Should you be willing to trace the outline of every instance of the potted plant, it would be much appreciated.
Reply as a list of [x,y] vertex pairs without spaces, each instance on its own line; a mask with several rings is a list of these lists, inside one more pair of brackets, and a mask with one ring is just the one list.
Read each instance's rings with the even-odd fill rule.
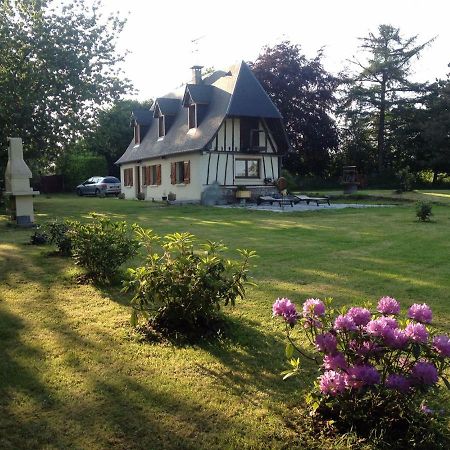
[[236,198],[241,199],[250,199],[251,197],[251,191],[246,189],[248,188],[244,185],[240,185],[237,187],[236,194]]

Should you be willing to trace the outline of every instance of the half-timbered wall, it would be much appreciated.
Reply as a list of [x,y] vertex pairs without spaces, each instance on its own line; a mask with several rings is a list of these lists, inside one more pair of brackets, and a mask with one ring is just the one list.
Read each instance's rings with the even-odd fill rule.
[[[207,185],[217,182],[223,186],[245,185],[249,186],[254,185],[258,186],[264,184],[264,179],[268,178],[275,179],[279,178],[279,157],[276,153],[275,142],[270,132],[262,121],[259,121],[259,129],[265,131],[259,134],[259,143],[254,141],[254,145],[258,145],[261,147],[266,147],[266,150],[257,153],[241,152],[240,144],[241,140],[240,131],[241,127],[239,118],[227,118],[223,123],[211,144],[211,152],[203,157],[206,158],[206,170],[203,183]],[[236,159],[243,159],[256,159],[260,161],[260,176],[257,178],[236,178],[235,169]]]

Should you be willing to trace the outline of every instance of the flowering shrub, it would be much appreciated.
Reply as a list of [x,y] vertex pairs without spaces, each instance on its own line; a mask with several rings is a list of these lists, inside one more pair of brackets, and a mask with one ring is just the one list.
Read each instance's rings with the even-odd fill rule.
[[[222,304],[234,306],[237,298],[244,299],[247,285],[251,284],[249,273],[251,265],[250,260],[256,256],[254,251],[237,249],[241,257],[238,261],[223,256],[226,247],[220,243],[208,241],[200,245],[191,233],[176,233],[167,235],[162,238],[150,231],[136,226],[135,230],[141,243],[149,252],[144,266],[128,270],[128,278],[124,283],[124,291],[131,291],[134,295],[131,301],[132,310],[131,323],[136,327],[144,319],[146,331],[154,331],[166,336],[177,336],[195,339],[199,337],[217,333],[222,325],[219,311]],[[282,311],[287,311],[285,304]]]
[[[293,358],[295,352],[320,365],[320,373],[315,383],[315,387],[306,399],[311,409],[311,415],[327,422],[331,421],[342,430],[359,430],[390,434],[390,439],[411,439],[411,435],[418,432],[420,439],[424,439],[423,427],[425,415],[431,418],[433,410],[424,403],[430,394],[437,391],[439,379],[450,389],[450,384],[445,377],[449,365],[450,349],[450,337],[436,332],[431,326],[432,310],[427,304],[414,304],[407,310],[407,318],[400,318],[400,305],[393,297],[383,297],[379,301],[375,312],[363,307],[354,307],[337,312],[331,308],[331,300],[307,299],[303,305],[302,312],[298,312],[296,305],[287,298],[277,299],[273,306],[273,315],[284,320],[288,341],[286,352],[291,368],[283,373],[285,379],[300,372],[300,358]],[[314,351],[308,354],[296,344],[292,335],[294,326],[299,326]]]

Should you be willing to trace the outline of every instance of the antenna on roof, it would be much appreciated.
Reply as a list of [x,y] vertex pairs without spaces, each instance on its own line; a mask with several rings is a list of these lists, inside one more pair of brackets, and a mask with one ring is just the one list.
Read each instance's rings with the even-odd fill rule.
[[198,65],[199,61],[198,62],[199,50],[199,41],[204,38],[206,37],[206,35],[202,35],[202,36],[195,38],[191,40],[192,48],[191,52],[193,56],[195,66],[196,65]]

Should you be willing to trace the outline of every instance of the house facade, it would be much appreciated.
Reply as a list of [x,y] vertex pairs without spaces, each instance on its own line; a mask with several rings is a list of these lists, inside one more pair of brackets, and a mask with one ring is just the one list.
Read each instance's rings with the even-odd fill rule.
[[225,199],[232,200],[239,185],[244,186],[256,196],[267,190],[273,191],[272,182],[280,176],[281,158],[287,152],[289,145],[279,112],[247,65],[242,62],[226,71],[217,71],[202,79],[201,66],[194,66],[192,82],[184,86],[177,91],[157,99],[150,110],[138,110],[133,112],[134,139],[119,160],[122,188],[125,198],[130,199],[142,195],[148,200],[160,200],[171,193],[175,195],[177,201],[199,202],[203,191],[216,182],[219,186]]

